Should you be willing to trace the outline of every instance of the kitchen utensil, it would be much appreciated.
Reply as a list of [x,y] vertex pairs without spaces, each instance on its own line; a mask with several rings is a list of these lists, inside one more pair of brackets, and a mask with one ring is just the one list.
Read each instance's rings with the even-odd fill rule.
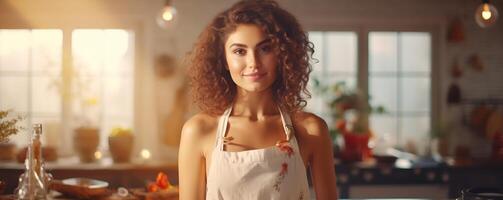
[[59,180],[55,180],[51,182],[50,188],[67,196],[78,198],[87,199],[93,199],[102,196],[107,196],[113,193],[108,189],[108,183],[104,181],[94,179],[84,178],[68,178],[70,179]]
[[449,87],[447,97],[447,103],[449,104],[453,104],[460,103],[461,101],[461,91],[459,86],[455,83],[451,83],[451,85]]
[[503,188],[470,188],[468,189],[462,190],[461,198],[459,199],[464,200],[503,200]]

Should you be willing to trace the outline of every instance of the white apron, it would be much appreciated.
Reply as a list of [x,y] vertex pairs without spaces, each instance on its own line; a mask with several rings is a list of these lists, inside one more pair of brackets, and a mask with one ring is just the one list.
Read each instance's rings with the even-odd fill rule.
[[207,177],[206,199],[211,200],[267,200],[271,199],[280,200],[287,200],[310,199],[306,171],[293,130],[291,120],[288,114],[279,109],[287,140],[279,145],[265,148],[235,152],[224,151],[224,139],[228,121],[232,108],[228,108],[220,118],[216,135],[216,144],[213,151]]

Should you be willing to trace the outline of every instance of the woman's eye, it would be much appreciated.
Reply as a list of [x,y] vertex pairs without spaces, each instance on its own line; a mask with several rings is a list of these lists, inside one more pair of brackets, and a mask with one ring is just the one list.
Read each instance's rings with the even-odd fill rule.
[[232,52],[235,54],[240,55],[245,55],[246,54],[246,50],[242,49],[236,49]]
[[268,53],[272,51],[272,47],[270,45],[266,45],[262,47],[261,46],[260,51],[263,53]]

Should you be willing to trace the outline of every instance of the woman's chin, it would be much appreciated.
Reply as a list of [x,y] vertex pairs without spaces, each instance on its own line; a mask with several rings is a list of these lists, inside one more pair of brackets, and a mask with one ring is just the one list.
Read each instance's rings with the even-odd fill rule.
[[261,93],[269,89],[269,86],[259,85],[253,85],[249,86],[241,87],[244,91],[244,92],[249,93]]

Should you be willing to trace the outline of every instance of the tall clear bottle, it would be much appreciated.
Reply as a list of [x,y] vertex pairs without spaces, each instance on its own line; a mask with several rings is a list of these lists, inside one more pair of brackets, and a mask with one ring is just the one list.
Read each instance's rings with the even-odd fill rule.
[[34,124],[30,142],[27,153],[27,157],[25,161],[25,172],[20,176],[18,188],[16,190],[17,199],[22,200],[44,200],[48,199],[48,185],[51,178],[50,174],[46,173],[44,169],[42,155],[42,146],[41,142],[42,126],[41,124]]

